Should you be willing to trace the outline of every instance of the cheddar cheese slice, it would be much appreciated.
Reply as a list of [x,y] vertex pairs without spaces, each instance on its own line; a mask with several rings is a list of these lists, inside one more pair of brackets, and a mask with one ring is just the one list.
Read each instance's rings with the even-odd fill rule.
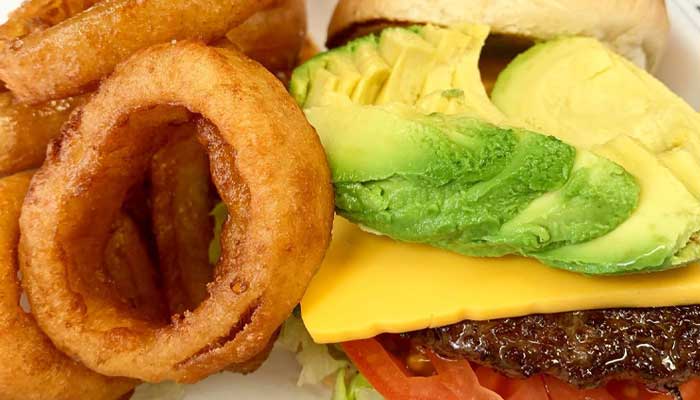
[[531,259],[516,257],[490,258],[472,258],[421,245],[403,243],[365,232],[341,217],[336,217],[333,240],[323,266],[312,282],[302,302],[302,317],[307,328],[317,343],[334,343],[372,337],[382,333],[398,333],[452,324],[464,320],[482,320],[520,316],[538,313],[552,313],[579,310],[624,307],[646,307],[700,304],[700,264],[660,273],[605,277],[592,277],[551,268]]

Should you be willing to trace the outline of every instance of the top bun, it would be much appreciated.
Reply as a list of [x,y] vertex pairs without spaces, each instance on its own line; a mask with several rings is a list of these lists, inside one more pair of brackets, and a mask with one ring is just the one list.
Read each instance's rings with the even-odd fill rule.
[[337,44],[351,38],[391,24],[425,24],[448,25],[466,22],[491,25],[492,33],[526,38],[536,40],[545,40],[564,35],[576,35],[594,37],[607,44],[614,50],[647,70],[654,70],[663,54],[668,36],[669,24],[664,0],[438,0],[340,0],[329,28],[329,45]]

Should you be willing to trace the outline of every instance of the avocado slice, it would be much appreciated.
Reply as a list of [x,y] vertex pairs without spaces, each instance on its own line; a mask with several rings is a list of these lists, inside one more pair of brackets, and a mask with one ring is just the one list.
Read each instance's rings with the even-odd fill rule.
[[434,47],[414,31],[406,29],[387,29],[382,33],[378,49],[380,54],[392,67],[391,74],[374,103],[379,105],[394,102],[413,104],[419,97],[428,74],[431,70],[434,63],[435,51]]
[[620,136],[597,148],[595,152],[618,163],[640,180],[642,192],[639,201],[639,205],[632,216],[610,233],[583,243],[563,247],[534,255],[540,260],[563,268],[590,273],[618,273],[622,268],[626,271],[648,271],[656,269],[666,269],[675,264],[682,264],[693,260],[675,258],[676,254],[687,252],[686,248],[691,238],[700,225],[700,204],[671,172],[661,164],[655,156],[637,140],[628,136]]
[[[637,243],[639,248],[655,248],[655,252],[639,262],[627,259],[632,266],[658,264],[660,269],[700,259],[700,244],[690,238],[700,231],[695,212],[700,196],[700,116],[691,107],[652,76],[610,50],[592,38],[563,38],[537,45],[514,60],[500,75],[492,94],[493,101],[514,123],[556,136],[582,149],[590,150],[619,162],[637,177],[642,187],[642,201],[639,208],[619,230],[626,232],[624,226],[636,226],[640,229],[662,223],[674,224],[674,230],[658,236],[658,246],[639,240],[625,243]],[[575,249],[583,252],[575,262],[580,264],[594,251],[600,256],[611,256],[611,269],[615,269],[615,257],[591,246],[613,239],[601,237],[598,241]],[[613,154],[609,151],[617,142],[630,146],[628,159],[622,158],[623,150]],[[665,201],[643,201],[654,192],[667,196]],[[565,249],[559,249],[553,256],[561,257]],[[645,207],[658,207],[655,213]],[[643,169],[634,163],[646,163]],[[676,220],[667,215],[680,216]],[[677,187],[679,182],[686,190]]]
[[[637,272],[671,267],[673,261],[645,258],[647,247],[639,246],[617,258],[593,257],[586,263],[571,262],[572,256],[564,251],[611,235],[641,207],[639,180],[614,161],[591,150],[581,149],[530,129],[513,128],[524,124],[501,113],[488,98],[479,77],[478,58],[489,29],[475,24],[442,29],[428,25],[424,27],[394,28],[353,41],[346,46],[327,52],[299,68],[293,75],[291,90],[320,136],[330,162],[336,193],[337,212],[368,230],[403,241],[424,243],[468,255],[487,256],[519,254],[538,258],[549,265],[594,274]],[[684,232],[675,231],[677,243],[690,240]],[[618,244],[609,238],[598,245],[613,247]],[[642,232],[636,232],[652,243],[656,236]],[[338,79],[332,85],[326,84],[328,73]],[[667,240],[673,237],[674,231],[668,231]],[[411,83],[403,88],[398,82]]]
[[[639,141],[652,153],[660,156],[662,163],[680,179],[696,197],[700,199],[700,168],[686,168],[686,160],[700,166],[700,115],[650,74],[608,49],[595,39],[575,37],[560,39],[539,44],[516,58],[500,75],[492,93],[492,98],[497,107],[517,124],[545,133],[554,135],[579,148],[588,149],[604,144],[620,135],[628,135]],[[677,149],[682,149],[685,154],[679,154]]]
[[306,115],[319,134],[329,159],[336,191],[336,207],[340,214],[374,232],[380,232],[398,240],[425,243],[468,255],[497,256],[514,253],[527,254],[589,240],[608,233],[626,219],[637,206],[638,188],[634,179],[616,164],[588,152],[578,155],[574,148],[554,138],[520,129],[499,127],[471,117],[435,114],[423,115],[410,108],[348,105],[309,108]]
[[[623,222],[630,216],[630,211],[638,208],[639,188],[634,179],[615,163],[586,151],[578,151],[570,178],[561,189],[545,194],[532,202],[526,209],[502,226],[498,236],[491,240],[504,240],[511,243],[515,243],[522,253],[530,255],[553,248],[588,241],[604,235]],[[616,205],[610,209],[610,204]]]
[[[385,29],[378,36],[371,35],[357,39],[344,46],[319,55],[294,71],[289,89],[299,104],[306,108],[330,104],[388,105],[397,103],[414,106],[423,113],[466,114],[497,124],[506,122],[504,116],[491,102],[481,82],[478,66],[479,56],[489,32],[488,26],[479,25],[461,25],[448,29],[428,25],[418,27]],[[339,79],[328,85],[328,73]],[[361,75],[358,81],[357,71]]]

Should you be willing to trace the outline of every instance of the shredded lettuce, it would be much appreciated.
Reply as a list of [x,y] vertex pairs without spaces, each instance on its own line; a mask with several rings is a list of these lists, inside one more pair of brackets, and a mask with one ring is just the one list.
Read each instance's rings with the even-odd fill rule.
[[306,329],[300,316],[299,307],[283,326],[277,344],[281,347],[296,354],[297,360],[303,369],[297,383],[300,386],[308,384],[319,384],[335,374],[336,376],[333,400],[383,400],[383,398],[356,369],[338,346],[330,345],[323,345],[315,343]]
[[170,382],[157,384],[145,384],[138,386],[130,400],[183,400],[185,395],[185,390],[183,385]]
[[221,255],[221,244],[220,242],[223,226],[228,216],[228,211],[226,205],[222,202],[217,204],[210,214],[215,220],[214,236],[209,247],[209,262],[213,265],[217,264]]
[[296,358],[302,368],[297,384],[300,386],[308,384],[317,384],[336,373],[340,370],[346,368],[350,362],[346,359],[334,357],[331,353],[331,348],[326,345],[316,344],[311,337],[303,324],[302,320],[296,315],[292,315],[285,323],[282,328],[278,342],[281,347],[290,351],[296,353]]
[[336,383],[332,400],[382,400],[384,399],[371,385],[362,374],[358,373],[351,379],[349,384],[346,383],[346,374],[347,369],[341,369],[338,373],[336,379]]

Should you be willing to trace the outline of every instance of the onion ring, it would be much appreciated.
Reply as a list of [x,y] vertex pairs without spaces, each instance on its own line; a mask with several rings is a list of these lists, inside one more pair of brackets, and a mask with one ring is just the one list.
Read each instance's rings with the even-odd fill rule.
[[161,0],[104,0],[74,17],[60,23],[51,29],[31,34],[23,38],[8,42],[0,54],[0,78],[21,102],[35,103],[72,96],[90,89],[102,78],[111,73],[115,66],[139,50],[157,44],[174,40],[195,39],[207,42],[223,37],[228,31],[259,11],[275,5],[281,0],[195,0],[183,1]]
[[18,267],[16,249],[19,238],[19,222],[20,209],[31,177],[31,173],[23,173],[0,179],[0,348],[4,354],[0,366],[0,397],[4,400],[65,400],[86,399],[109,400],[117,399],[131,391],[137,382],[129,380],[105,377],[91,371],[60,353],[40,330],[31,314],[25,312],[19,305],[21,290],[17,277]]
[[[40,166],[44,159],[48,142],[59,134],[60,128],[75,107],[84,103],[88,96],[83,96],[52,101],[34,106],[19,104],[10,93],[0,93],[0,177]],[[306,16],[303,2],[299,0],[283,0],[277,7],[260,11],[252,16],[228,34],[235,44],[224,38],[216,44],[224,47],[233,46],[244,50],[251,57],[280,76],[287,76],[295,64],[297,52],[301,45],[300,32],[304,32],[306,27]],[[34,0],[24,3],[21,8],[12,13],[7,23],[0,27],[0,41],[20,38],[34,32],[39,32],[72,16],[95,4],[96,0]]]
[[138,227],[134,221],[126,215],[122,213],[113,224],[109,240],[106,247],[104,262],[106,275],[114,285],[122,301],[141,314],[146,318],[156,321],[164,321],[169,317],[164,301],[164,297],[160,290],[158,283],[158,276]]
[[8,175],[21,171],[40,166],[44,159],[47,145],[60,131],[61,127],[74,108],[82,104],[86,101],[85,97],[68,98],[63,100],[51,101],[38,106],[30,106],[16,103],[10,92],[0,93],[0,176]]
[[[323,258],[329,242],[333,213],[333,196],[328,165],[319,138],[280,82],[262,67],[235,52],[186,42],[154,46],[121,65],[66,128],[62,140],[51,147],[47,160],[34,179],[21,216],[21,265],[28,296],[38,321],[57,346],[102,374],[137,378],[147,381],[172,380],[191,383],[233,364],[244,364],[263,351],[299,300]],[[148,163],[168,129],[128,129],[135,119],[160,104],[180,105],[210,121],[201,125],[197,135],[208,150],[213,180],[231,215],[222,232],[223,253],[215,271],[215,279],[208,287],[208,298],[196,309],[167,325],[147,324],[118,313],[114,304],[102,302],[93,293],[72,289],[70,275],[84,276],[92,273],[89,261],[102,247],[108,232],[103,228],[113,221],[128,188],[144,174]]]
[[297,66],[298,56],[303,46],[307,28],[306,5],[304,0],[283,0],[278,6],[255,14],[243,23],[236,27],[226,34],[226,39],[232,43],[238,50],[260,63],[284,81],[291,75],[291,71]]
[[[176,139],[158,151],[152,160],[150,173],[152,190],[151,201],[152,207],[153,229],[158,245],[161,272],[165,288],[165,293],[171,314],[180,314],[195,309],[207,296],[207,284],[213,280],[213,268],[210,263],[209,254],[209,246],[213,237],[213,225],[209,214],[214,204],[209,171],[209,162],[205,150],[197,141],[193,124],[189,124],[176,128],[174,135]],[[271,351],[277,335],[274,335],[266,348],[252,359],[244,363],[228,366],[225,370],[245,374],[253,372],[262,365]]]
[[171,314],[182,314],[186,311],[195,309],[207,296],[207,284],[213,280],[214,269],[209,262],[209,245],[213,236],[213,224],[209,214],[214,205],[208,159],[205,150],[197,141],[195,127],[191,123],[175,129],[172,134],[179,137],[158,151],[151,162],[151,183],[152,225],[158,247],[160,269]]
[[[48,142],[57,135],[61,127],[74,108],[84,102],[85,98],[79,97],[52,101],[32,107],[26,105],[18,104],[10,93],[0,93],[0,177],[37,167],[43,162]],[[94,4],[96,0],[31,0],[23,3],[21,7],[11,13],[6,23],[0,26],[0,46],[4,46],[3,42],[23,37],[31,33],[44,30],[84,10]],[[0,92],[7,90],[0,81]]]
[[4,24],[0,26],[0,42],[23,37],[37,31],[42,31],[63,21],[81,12],[95,4],[98,0],[31,0],[25,2],[8,16],[8,21]]

